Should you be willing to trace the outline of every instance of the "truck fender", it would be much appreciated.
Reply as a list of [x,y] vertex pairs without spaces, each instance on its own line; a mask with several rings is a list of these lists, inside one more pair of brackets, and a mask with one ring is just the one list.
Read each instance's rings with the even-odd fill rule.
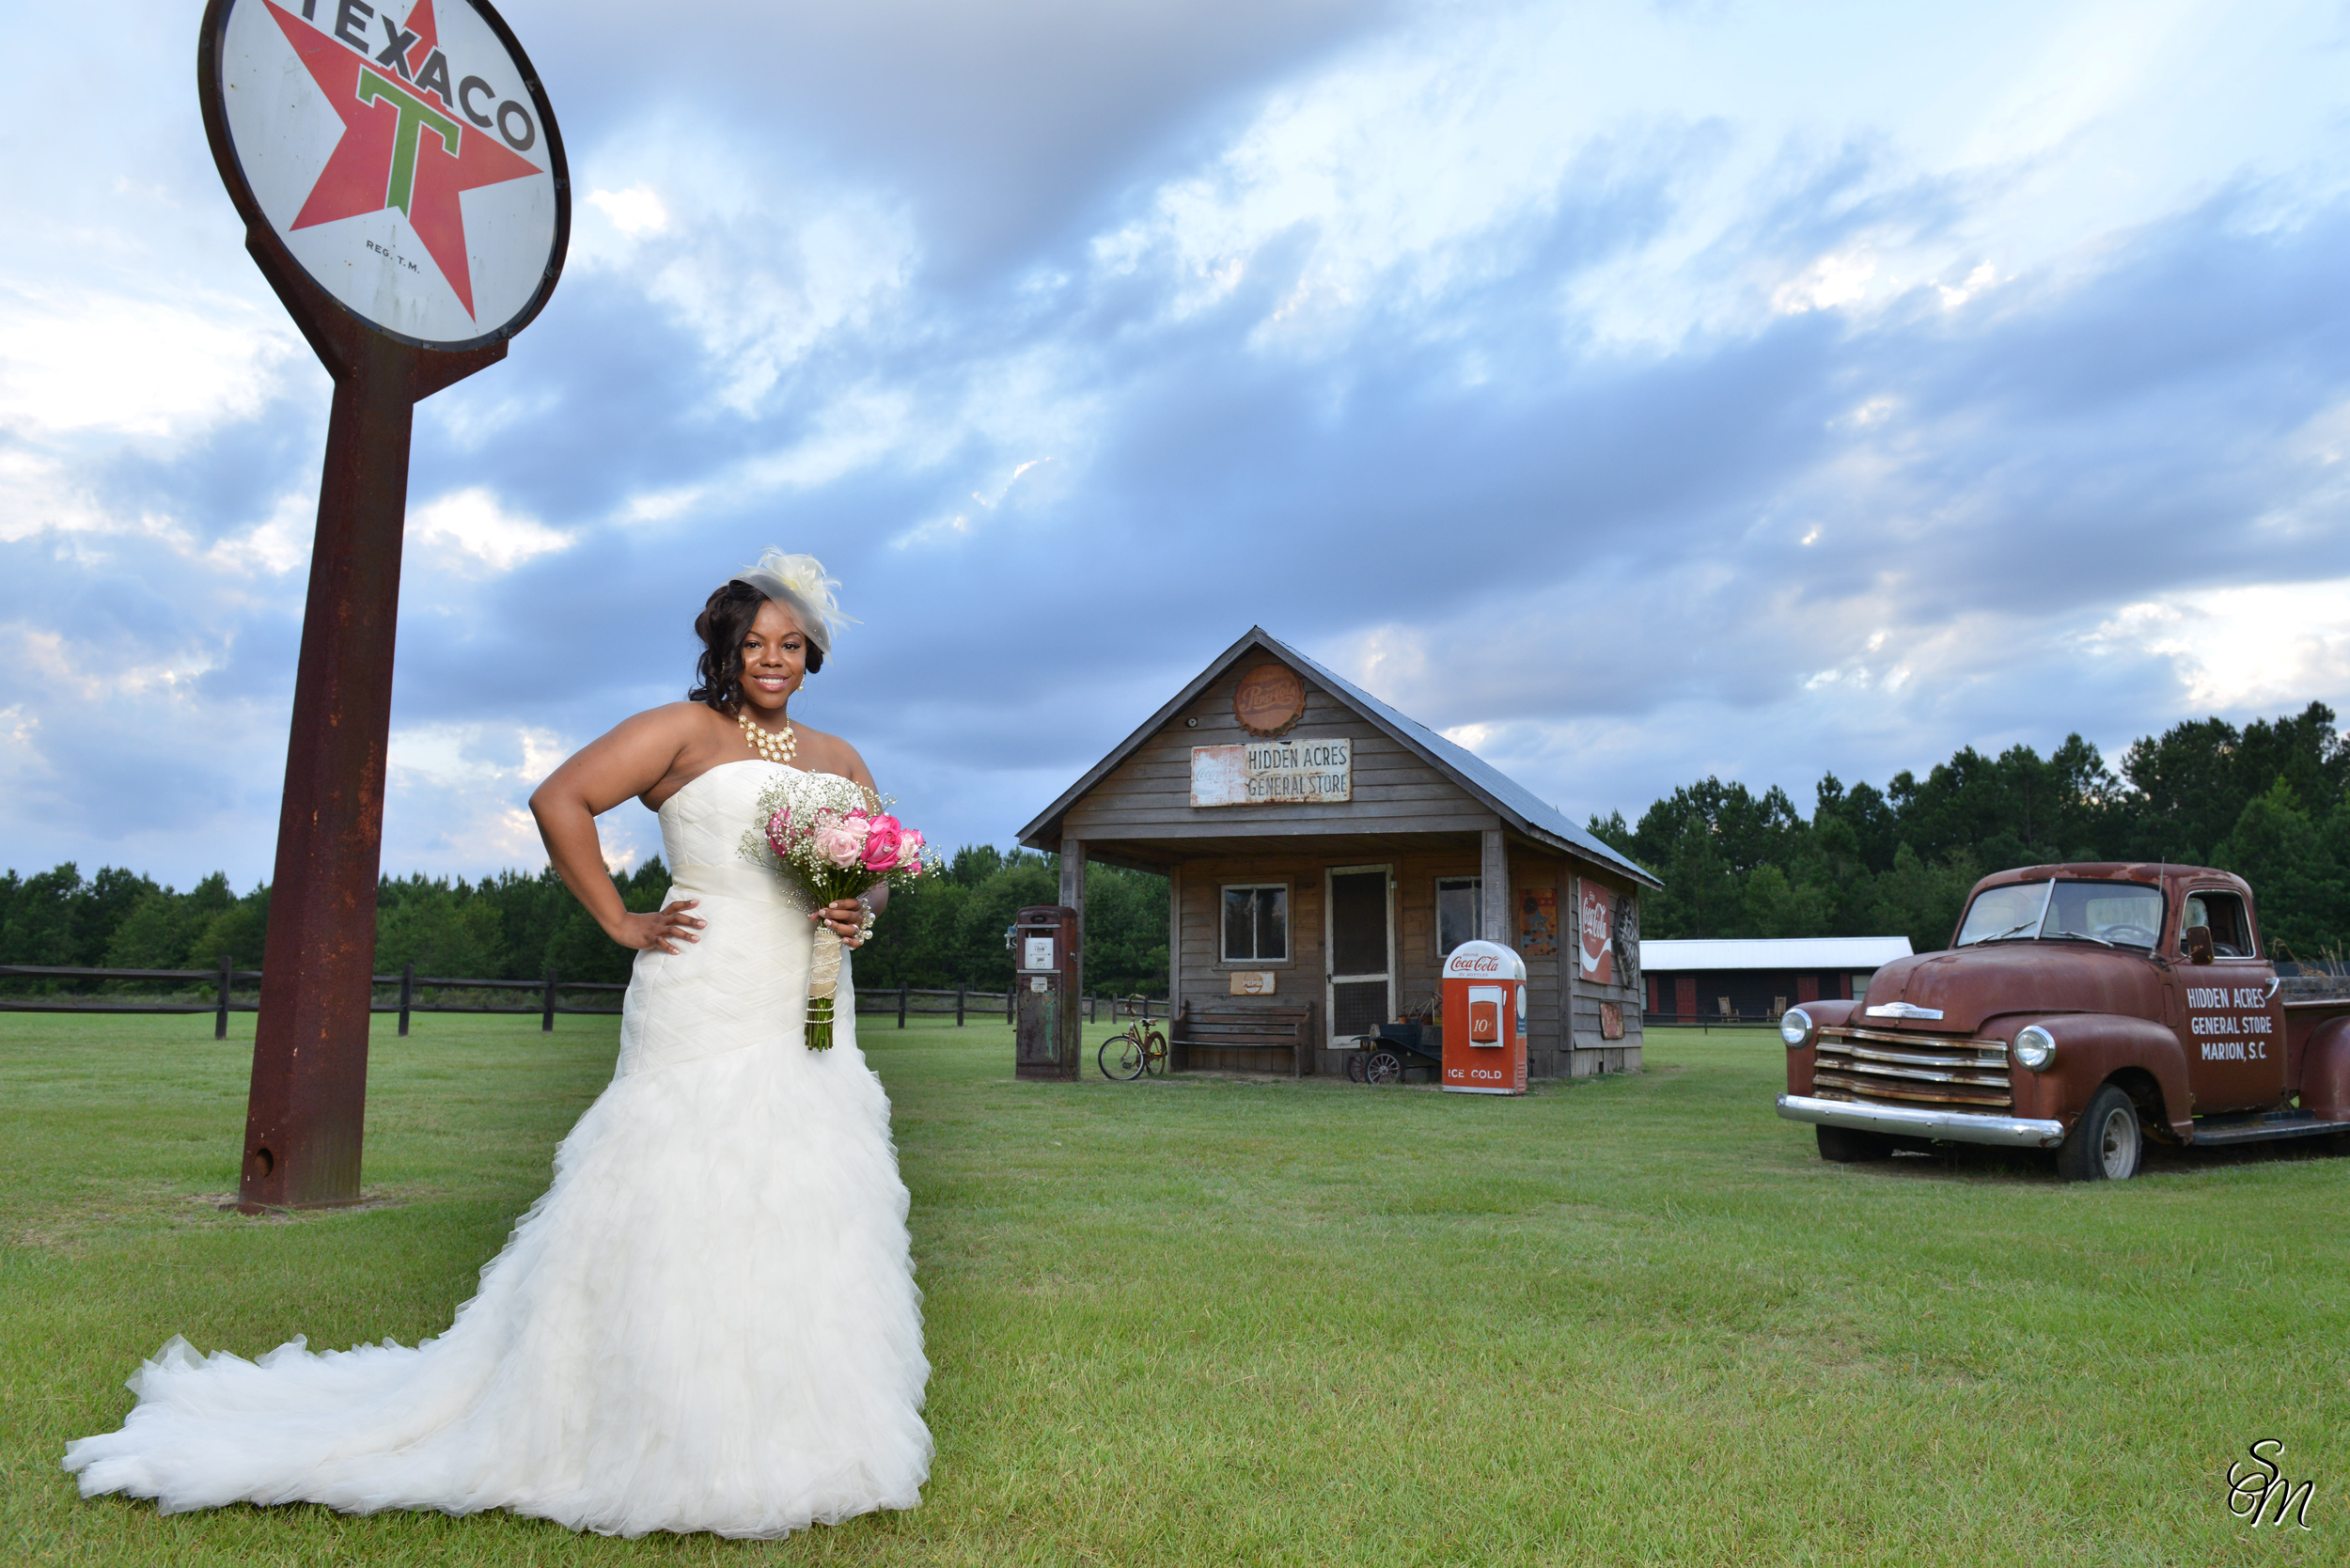
[[2149,1120],[2184,1140],[2191,1137],[2193,1123],[2186,1058],[2175,1033],[2153,1020],[2120,1014],[2068,1013],[2012,1016],[1986,1026],[1981,1033],[2012,1041],[2021,1028],[2037,1023],[2056,1041],[2056,1055],[2046,1070],[2036,1073],[2018,1064],[2010,1069],[2017,1115],[2057,1120],[2070,1128],[2100,1087],[2122,1073],[2138,1099],[2145,1081],[2151,1081],[2157,1103],[2147,1107]]
[[2327,1120],[2350,1120],[2350,1017],[2334,1017],[2320,1023],[2310,1034],[2302,1053],[2299,1091],[2301,1107]]
[[[1788,1093],[1801,1096],[1809,1096],[1814,1089],[1815,1048],[1810,1043],[1786,1051]],[[1798,1003],[1820,1027],[1847,1025],[1859,1004],[1855,1000],[1831,999]]]

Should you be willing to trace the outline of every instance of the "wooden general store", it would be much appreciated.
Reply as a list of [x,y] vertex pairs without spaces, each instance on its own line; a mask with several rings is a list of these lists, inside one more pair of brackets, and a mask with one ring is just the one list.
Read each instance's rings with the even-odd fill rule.
[[1379,1023],[1418,1014],[1435,997],[1440,960],[1461,942],[1483,937],[1515,947],[1528,966],[1530,1075],[1581,1076],[1639,1066],[1644,994],[1638,968],[1638,897],[1657,880],[1489,764],[1254,627],[1021,832],[1022,845],[1060,854],[1062,902],[1082,913],[1085,861],[1159,870],[1170,878],[1170,990],[1178,1066],[1326,1074],[1343,1069],[1340,1048]]

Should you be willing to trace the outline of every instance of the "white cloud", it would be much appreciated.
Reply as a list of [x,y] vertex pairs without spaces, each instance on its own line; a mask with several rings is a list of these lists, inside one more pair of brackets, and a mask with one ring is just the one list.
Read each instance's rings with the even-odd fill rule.
[[2154,654],[2172,663],[2192,711],[2241,712],[2300,705],[2314,696],[2341,701],[2350,694],[2350,578],[2310,583],[2270,584],[2170,594],[2123,606],[2081,640],[2083,648],[2099,655]]
[[48,434],[88,431],[183,439],[220,425],[251,417],[274,390],[281,368],[309,353],[284,318],[264,318],[239,299],[201,291],[180,301],[135,297],[59,282],[0,287],[0,425]]
[[588,194],[588,201],[605,215],[623,235],[632,240],[666,231],[670,222],[669,212],[657,193],[649,186],[641,183],[619,191],[595,189]]
[[[395,728],[387,750],[386,864],[474,875],[497,868],[533,869],[546,864],[545,849],[526,803],[531,792],[574,749],[575,742],[542,727],[479,724],[431,724]],[[615,872],[632,867],[660,848],[653,817],[630,801],[602,819],[599,825],[604,862]]]
[[713,400],[736,415],[753,415],[782,377],[820,348],[873,332],[901,298],[916,260],[916,238],[906,215],[876,191],[819,179],[776,148],[752,151],[724,128],[657,117],[635,124],[588,159],[609,175],[587,198],[601,223],[582,227],[572,266],[622,275],[697,339],[715,370]]
[[295,492],[281,495],[267,517],[241,533],[224,537],[208,553],[214,562],[232,571],[281,577],[307,564],[314,537],[318,499],[315,493]]
[[1795,314],[1857,303],[1868,296],[1870,282],[1877,274],[1877,259],[1865,248],[1822,256],[1796,277],[1780,286],[1773,294],[1772,307],[1780,314]]
[[533,518],[508,510],[495,493],[478,485],[445,494],[413,512],[408,524],[410,538],[465,558],[473,572],[505,572],[534,557],[570,547],[572,536],[549,527]]

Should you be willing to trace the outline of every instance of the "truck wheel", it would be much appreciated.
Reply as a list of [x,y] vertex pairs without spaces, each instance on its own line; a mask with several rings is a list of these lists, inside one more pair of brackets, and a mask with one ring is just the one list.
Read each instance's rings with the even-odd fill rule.
[[1890,1158],[1894,1151],[1893,1140],[1883,1135],[1826,1124],[1817,1124],[1815,1129],[1820,1155],[1824,1160],[1835,1163],[1852,1163]]
[[2138,1173],[2142,1160],[2143,1137],[2136,1105],[2123,1090],[2109,1083],[2099,1090],[2059,1150],[2057,1164],[2060,1178],[2069,1181],[2128,1180]]

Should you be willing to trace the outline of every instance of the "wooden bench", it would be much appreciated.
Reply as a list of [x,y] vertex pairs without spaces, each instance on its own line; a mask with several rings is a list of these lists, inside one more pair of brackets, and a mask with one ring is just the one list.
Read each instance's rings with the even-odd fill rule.
[[1293,1076],[1301,1077],[1309,1073],[1316,1043],[1313,1003],[1288,1006],[1202,1005],[1186,998],[1176,1010],[1169,1034],[1171,1067],[1178,1072],[1191,1069],[1191,1049],[1277,1051],[1291,1053]]

